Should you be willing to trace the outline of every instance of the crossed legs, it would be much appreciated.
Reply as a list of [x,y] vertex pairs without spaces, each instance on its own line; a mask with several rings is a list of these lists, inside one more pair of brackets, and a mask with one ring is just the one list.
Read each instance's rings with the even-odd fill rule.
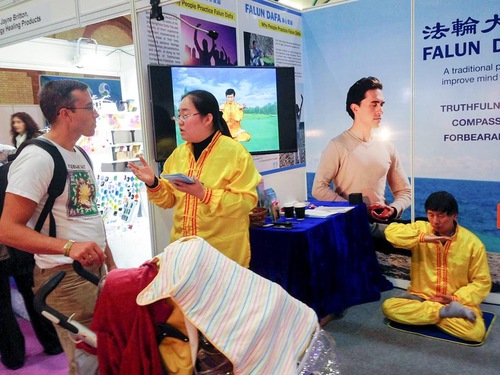
[[413,325],[435,325],[445,332],[455,337],[468,341],[481,342],[485,334],[485,326],[481,311],[478,307],[472,306],[464,306],[457,302],[453,302],[448,305],[444,305],[438,302],[427,301],[415,295],[406,292],[400,296],[387,299],[382,306],[383,313],[389,319],[399,323]]

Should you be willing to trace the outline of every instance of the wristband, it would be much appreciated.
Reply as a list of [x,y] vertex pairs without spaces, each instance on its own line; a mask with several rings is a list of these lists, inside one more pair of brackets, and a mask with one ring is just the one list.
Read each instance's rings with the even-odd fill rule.
[[68,240],[66,244],[65,244],[63,248],[64,250],[64,256],[69,257],[69,254],[72,246],[75,241],[73,240]]
[[149,189],[153,189],[157,187],[159,183],[158,177],[155,175],[154,181],[152,185],[147,185],[146,183],[147,188]]

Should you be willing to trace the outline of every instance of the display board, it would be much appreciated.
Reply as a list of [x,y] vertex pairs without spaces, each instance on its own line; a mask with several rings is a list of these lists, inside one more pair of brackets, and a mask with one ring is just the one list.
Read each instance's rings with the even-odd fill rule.
[[[298,152],[261,155],[253,157],[260,172],[269,172],[305,163],[304,123],[300,118],[303,100],[302,89],[302,43],[301,16],[299,12],[274,3],[260,0],[238,1],[229,0],[205,1],[186,0],[182,2],[162,7],[163,20],[152,19],[150,10],[143,12],[139,15],[139,28],[145,32],[140,33],[141,41],[141,56],[145,68],[148,64],[171,65],[250,66],[293,66],[295,70],[295,88],[296,104],[292,118],[298,137]],[[260,62],[252,58],[251,50],[255,40],[256,49],[261,50]],[[235,88],[238,96],[244,97],[244,87]],[[146,70],[143,77],[147,80]]]
[[[384,86],[385,106],[380,127],[395,145],[401,157],[407,174],[412,177],[414,193],[414,216],[425,216],[424,201],[431,192],[442,190],[452,193],[457,199],[459,206],[459,223],[476,234],[486,246],[492,276],[494,281],[492,292],[500,292],[500,234],[497,222],[500,182],[500,151],[499,145],[500,106],[498,100],[500,89],[498,54],[500,50],[500,29],[497,0],[481,0],[481,6],[468,2],[421,0],[415,1],[387,0],[382,8],[377,0],[365,0],[337,6],[311,10],[303,14],[304,32],[304,55],[308,56],[304,68],[308,131],[306,143],[308,152],[307,172],[309,192],[320,156],[328,141],[351,126],[352,120],[345,111],[345,100],[348,89],[357,79],[371,75],[379,78]],[[392,277],[408,278],[409,258],[393,254],[380,260]],[[335,23],[335,33],[331,32],[331,23]],[[410,218],[409,209],[404,218]],[[392,199],[388,192],[388,202]]]
[[0,47],[31,39],[82,26],[94,22],[101,21],[125,14],[130,12],[130,2],[126,0],[110,0],[106,1],[92,0],[81,1],[75,0],[5,0],[0,2]]

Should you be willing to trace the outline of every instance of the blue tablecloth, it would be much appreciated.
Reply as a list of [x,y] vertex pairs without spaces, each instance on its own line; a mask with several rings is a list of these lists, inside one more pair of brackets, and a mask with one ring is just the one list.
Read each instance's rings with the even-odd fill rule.
[[[341,314],[348,306],[379,300],[381,291],[392,289],[392,284],[382,275],[375,252],[369,228],[367,211],[365,204],[361,204],[346,213],[333,215],[326,218],[307,218],[303,220],[290,219],[294,226],[292,229],[263,228],[250,228],[250,238],[252,255],[250,269],[262,276],[278,283],[293,296],[305,303],[315,310],[319,318],[332,314]],[[335,202],[310,202],[320,206],[347,206],[347,203]]]

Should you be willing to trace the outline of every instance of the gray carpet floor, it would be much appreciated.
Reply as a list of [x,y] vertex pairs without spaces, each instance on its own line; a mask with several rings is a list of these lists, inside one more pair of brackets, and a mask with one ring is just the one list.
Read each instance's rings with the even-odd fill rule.
[[381,310],[381,305],[384,300],[398,294],[402,289],[395,289],[383,293],[380,301],[354,306],[346,310],[343,317],[334,319],[323,327],[332,334],[336,342],[339,366],[341,375],[368,375],[372,374],[397,375],[500,375],[500,305],[482,304],[482,309],[496,314],[496,320],[485,343],[478,347],[471,347],[428,338],[402,332],[387,327],[386,322]]

